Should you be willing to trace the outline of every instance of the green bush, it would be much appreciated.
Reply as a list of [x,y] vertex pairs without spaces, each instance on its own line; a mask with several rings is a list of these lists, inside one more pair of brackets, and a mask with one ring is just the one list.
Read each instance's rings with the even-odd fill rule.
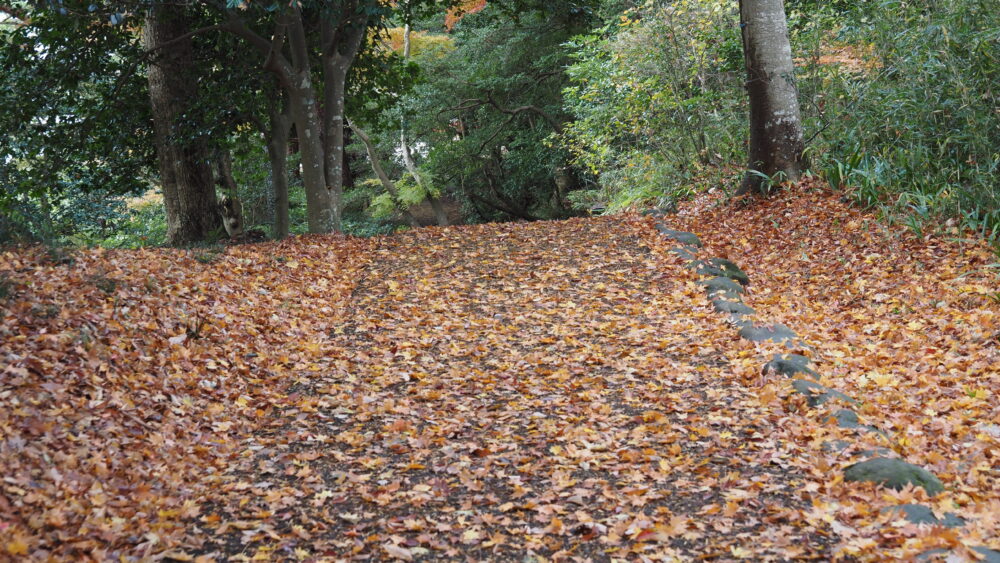
[[842,70],[830,79],[827,99],[834,103],[827,117],[830,126],[823,134],[823,172],[833,186],[849,188],[857,201],[866,206],[877,206],[889,217],[900,217],[915,227],[948,216],[962,220],[965,226],[996,238],[1000,221],[1000,197],[996,179],[1000,170],[1000,119],[996,112],[1000,104],[997,87],[1000,82],[1000,14],[994,2],[946,0],[926,3],[910,3],[893,0],[883,4],[880,10],[869,10],[861,3],[845,17],[838,41],[853,46],[864,58],[864,71]]
[[711,177],[721,181],[724,165],[743,160],[743,142],[747,129],[743,99],[741,49],[734,4],[723,0],[681,0],[662,7],[648,7],[624,13],[619,24],[607,27],[603,34],[579,36],[566,45],[574,62],[568,69],[571,85],[564,90],[566,108],[575,118],[561,139],[578,163],[596,177],[610,210],[689,195],[699,182],[712,183]]

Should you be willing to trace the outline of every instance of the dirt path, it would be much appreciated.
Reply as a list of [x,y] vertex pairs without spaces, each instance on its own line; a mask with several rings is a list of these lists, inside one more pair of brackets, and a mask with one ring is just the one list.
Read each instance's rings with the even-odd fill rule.
[[820,487],[799,469],[807,464],[798,446],[781,439],[782,416],[764,406],[751,390],[730,378],[719,335],[731,333],[711,314],[693,278],[665,253],[645,222],[599,219],[422,230],[384,239],[355,292],[348,324],[335,328],[323,347],[325,368],[298,381],[299,403],[275,417],[269,433],[257,435],[247,449],[256,453],[239,466],[232,507],[216,507],[231,518],[202,549],[202,553],[231,556],[508,560],[718,557],[788,558],[829,556],[829,534],[806,523],[810,492]]

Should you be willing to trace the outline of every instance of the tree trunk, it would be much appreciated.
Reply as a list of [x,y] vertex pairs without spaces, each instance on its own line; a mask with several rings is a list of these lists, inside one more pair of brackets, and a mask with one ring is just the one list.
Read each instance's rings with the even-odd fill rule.
[[238,186],[232,172],[232,157],[228,148],[220,148],[216,150],[217,184],[221,187],[224,194],[219,203],[219,208],[225,229],[230,238],[236,238],[242,235],[244,231],[244,217],[242,201],[239,196]]
[[[359,16],[356,21],[349,21],[350,15],[342,16],[340,27],[335,27],[334,23],[327,18],[321,22],[322,56],[322,64],[324,84],[324,118],[323,129],[325,144],[325,166],[334,216],[336,231],[342,230],[342,207],[345,145],[344,138],[345,120],[344,116],[347,75],[359,51],[367,30],[368,16],[364,15]],[[352,7],[346,7],[345,12],[351,11]]]
[[191,107],[197,96],[197,81],[192,79],[193,65],[193,44],[191,38],[176,40],[190,31],[184,6],[156,3],[148,10],[143,35],[145,49],[155,52],[148,69],[148,79],[155,140],[167,218],[167,243],[173,245],[182,245],[206,240],[220,225],[209,152],[204,138],[187,139],[192,133],[182,130],[178,121]]
[[309,233],[326,233],[336,229],[335,213],[330,197],[325,170],[324,148],[321,136],[321,123],[317,103],[306,71],[295,77],[295,81],[306,86],[292,89],[289,93],[292,111],[299,143],[303,184],[306,194],[307,218]]
[[[449,222],[447,214],[441,201],[423,184],[423,180],[419,174],[412,156],[407,137],[406,119],[404,114],[402,119],[400,137],[400,142],[405,166],[408,172],[413,176],[415,181],[424,192],[426,198],[430,204],[434,213],[436,221],[439,226],[448,226]],[[403,35],[403,59],[405,63],[409,58],[411,50],[411,28],[409,24],[405,24]]]
[[308,229],[310,233],[327,233],[340,228],[338,213],[331,198],[326,171],[322,124],[315,89],[312,82],[309,58],[309,48],[301,12],[297,5],[293,5],[289,18],[288,33],[292,58],[291,67],[272,54],[269,59],[271,69],[276,71],[289,96],[292,114],[295,124],[301,154],[303,183],[306,192]]
[[342,184],[344,192],[354,189],[356,185],[356,181],[355,174],[352,168],[352,155],[348,152],[346,148],[351,142],[349,134],[350,132],[349,128],[344,129],[344,145],[342,157],[342,166],[343,170],[342,179]]
[[[364,144],[372,166],[373,170],[385,189],[392,197],[398,206],[400,206],[400,200],[398,190],[395,185],[384,170],[374,148],[369,136],[361,129],[348,119],[348,124],[351,129]],[[402,210],[412,228],[417,228],[421,226],[419,222],[407,208]]]
[[403,155],[404,164],[407,170],[413,177],[418,186],[423,190],[426,199],[430,204],[434,213],[437,225],[442,226],[449,226],[449,221],[446,211],[440,199],[434,196],[428,187],[424,185],[423,180],[419,173],[413,160],[406,135],[405,122],[401,130],[401,151]]
[[737,195],[753,192],[763,193],[770,189],[770,183],[760,175],[772,177],[781,172],[787,181],[797,181],[803,168],[802,154],[804,145],[792,56],[783,4],[783,0],[740,0],[740,15],[750,108],[750,134],[749,167]]
[[268,152],[271,170],[271,194],[273,199],[274,221],[272,236],[277,239],[286,238],[289,234],[289,211],[288,188],[287,159],[289,147],[289,135],[292,122],[289,104],[285,101],[282,108],[282,102],[274,102],[269,109],[270,126],[268,134]]

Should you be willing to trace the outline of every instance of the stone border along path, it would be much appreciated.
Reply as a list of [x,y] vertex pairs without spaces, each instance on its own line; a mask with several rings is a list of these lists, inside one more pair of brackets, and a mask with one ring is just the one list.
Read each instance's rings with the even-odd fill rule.
[[[692,233],[670,229],[662,220],[670,211],[652,210],[643,213],[654,218],[654,227],[662,236],[679,244],[668,250],[687,262],[686,266],[704,279],[698,283],[705,287],[707,297],[716,311],[728,315],[728,322],[737,328],[739,337],[754,342],[772,340],[793,348],[812,350],[811,346],[801,341],[791,329],[781,324],[759,324],[753,321],[755,311],[744,303],[742,298],[751,279],[734,263],[724,258],[698,259],[698,253],[704,247],[698,236]],[[898,491],[909,484],[922,487],[932,497],[943,491],[945,487],[938,478],[923,468],[890,456],[894,453],[885,447],[859,451],[859,455],[868,458],[847,467],[844,472],[845,481],[873,482]],[[829,401],[837,401],[853,406],[861,405],[859,401],[843,393],[820,384],[820,376],[809,357],[795,353],[777,354],[763,365],[762,372],[782,375],[789,379],[793,390],[806,396],[808,407],[819,407]],[[929,507],[918,504],[904,504],[885,508],[883,512],[894,512],[911,523],[961,527],[966,522],[952,512],[946,513],[942,519],[937,518]],[[876,427],[861,424],[857,412],[844,407],[822,422],[834,422],[843,428],[856,429],[878,433],[888,441],[889,435]],[[1000,563],[1000,552],[981,546],[971,548],[984,557],[985,563]],[[822,444],[824,452],[843,451],[852,445],[847,440],[834,440]],[[949,553],[946,549],[933,549],[920,554],[918,560],[928,560],[932,557]]]

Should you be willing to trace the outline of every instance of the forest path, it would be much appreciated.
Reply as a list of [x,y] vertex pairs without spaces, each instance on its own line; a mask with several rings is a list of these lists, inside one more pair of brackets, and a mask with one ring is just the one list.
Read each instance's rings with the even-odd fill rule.
[[255,475],[245,475],[246,482],[267,482],[261,493],[271,504],[245,503],[229,517],[250,518],[267,505],[281,524],[271,530],[223,528],[217,549],[229,553],[313,556],[532,560],[529,555],[605,560],[611,557],[791,557],[829,554],[830,542],[801,518],[804,490],[817,490],[799,470],[805,463],[793,444],[775,437],[782,421],[746,387],[729,377],[722,350],[733,331],[711,313],[694,277],[667,254],[646,220],[598,219],[418,230],[383,239],[354,293],[345,326],[337,327],[324,347],[329,369],[301,380],[294,390],[304,398],[270,433],[257,436]]

